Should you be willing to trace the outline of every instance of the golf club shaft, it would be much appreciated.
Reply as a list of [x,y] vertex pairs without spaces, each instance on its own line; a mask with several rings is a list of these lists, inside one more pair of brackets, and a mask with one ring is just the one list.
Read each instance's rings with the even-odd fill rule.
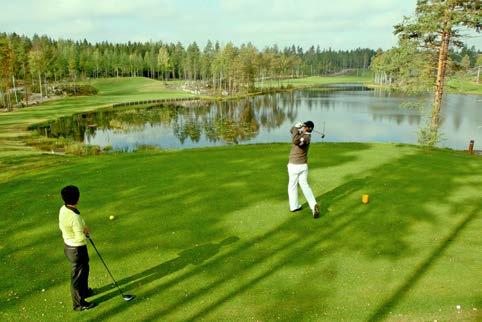
[[112,279],[114,283],[118,289],[121,295],[124,296],[123,292],[122,291],[116,281],[109,269],[99,252],[90,236],[87,236],[87,237],[95,250],[101,261]]

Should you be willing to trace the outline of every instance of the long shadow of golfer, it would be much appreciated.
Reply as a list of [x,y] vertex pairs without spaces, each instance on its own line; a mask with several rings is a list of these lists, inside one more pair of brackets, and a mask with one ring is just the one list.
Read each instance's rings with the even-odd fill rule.
[[[364,177],[366,178],[354,179],[327,192],[323,194],[316,197],[318,203],[320,208],[320,216],[324,216],[331,211],[330,206],[340,200],[347,198],[351,194],[358,191],[370,181],[372,177]],[[306,201],[303,205],[303,209],[307,209],[310,207]]]
[[364,178],[356,179],[352,180],[329,191],[316,198],[319,202],[320,210],[321,215],[327,214],[331,210],[330,207],[331,205],[347,197],[351,194],[359,190],[370,181],[371,177],[366,177]]
[[[231,236],[218,243],[210,243],[194,247],[183,251],[179,253],[177,258],[167,261],[142,272],[118,281],[119,286],[125,291],[139,287],[166,276],[182,269],[190,264],[199,265],[217,254],[222,248],[239,240],[239,238],[235,236]],[[96,289],[97,294],[108,292],[108,293],[94,299],[93,302],[98,304],[108,300],[118,295],[117,291],[114,284],[109,284]]]

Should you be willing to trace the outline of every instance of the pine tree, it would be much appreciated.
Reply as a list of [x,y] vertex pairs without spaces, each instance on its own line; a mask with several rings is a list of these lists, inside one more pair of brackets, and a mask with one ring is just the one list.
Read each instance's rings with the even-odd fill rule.
[[462,39],[461,28],[471,28],[479,30],[480,26],[480,0],[417,0],[415,17],[405,17],[402,23],[395,26],[395,33],[406,43],[414,43],[419,49],[438,54],[436,63],[433,67],[436,71],[436,77],[434,93],[434,101],[430,126],[427,136],[429,139],[427,143],[431,145],[438,141],[438,132],[440,124],[440,113],[444,89],[444,83],[449,57],[448,53],[451,46],[462,46],[461,37]]

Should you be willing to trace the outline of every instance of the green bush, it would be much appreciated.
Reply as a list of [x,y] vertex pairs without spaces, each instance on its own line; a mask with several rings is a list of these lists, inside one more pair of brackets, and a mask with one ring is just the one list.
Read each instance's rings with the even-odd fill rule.
[[101,150],[99,146],[97,145],[92,145],[75,142],[73,142],[64,146],[65,153],[77,155],[95,155],[100,154]]
[[160,148],[154,145],[144,144],[140,145],[139,144],[136,148],[136,152],[147,151],[156,151],[161,150]]
[[58,84],[60,85],[55,85],[52,89],[55,95],[79,96],[83,96],[94,95],[98,93],[97,89],[94,87],[90,85],[86,84],[78,85],[80,84]]
[[69,140],[65,138],[49,138],[41,135],[37,132],[34,132],[31,138],[25,141],[28,145],[33,146],[41,150],[46,151],[52,151],[50,150],[59,151],[63,151],[65,145],[69,144]]
[[429,125],[419,129],[418,136],[418,143],[423,146],[429,147],[433,147],[437,145],[436,144],[440,142],[441,138],[441,134],[439,130],[440,129],[434,129]]

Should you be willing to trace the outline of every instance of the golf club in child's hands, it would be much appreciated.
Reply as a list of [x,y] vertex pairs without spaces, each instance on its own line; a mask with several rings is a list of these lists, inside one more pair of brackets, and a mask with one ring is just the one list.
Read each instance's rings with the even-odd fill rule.
[[104,266],[112,279],[115,285],[119,291],[122,297],[125,301],[130,301],[134,299],[135,297],[134,295],[124,294],[113,276],[106,264],[95,245],[92,239],[88,233],[86,236],[88,240],[89,240],[96,252]]

